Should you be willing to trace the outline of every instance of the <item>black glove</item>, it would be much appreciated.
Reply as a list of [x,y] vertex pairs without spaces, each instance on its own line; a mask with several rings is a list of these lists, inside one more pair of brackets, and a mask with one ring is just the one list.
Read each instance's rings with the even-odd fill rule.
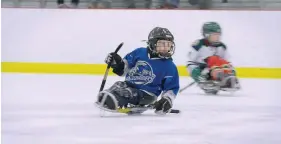
[[157,110],[154,112],[159,113],[168,113],[172,107],[172,102],[171,98],[167,97],[162,97],[161,99],[154,104],[154,108]]
[[125,65],[121,57],[117,54],[113,52],[111,53],[109,53],[105,60],[105,63],[109,64],[113,69],[113,72],[118,75],[120,76],[123,75],[124,71],[124,67]]

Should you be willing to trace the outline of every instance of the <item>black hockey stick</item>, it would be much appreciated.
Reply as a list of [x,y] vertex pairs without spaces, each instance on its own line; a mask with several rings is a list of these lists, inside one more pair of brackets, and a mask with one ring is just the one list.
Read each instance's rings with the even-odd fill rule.
[[[105,85],[107,78],[108,74],[111,64],[108,64],[106,70],[106,71],[104,75],[102,83],[99,91],[102,91]],[[119,44],[114,53],[117,53],[123,45],[124,43],[123,42]]]
[[180,113],[180,110],[175,109],[171,109],[169,113],[173,113],[177,114]]
[[[173,113],[177,114],[180,113],[180,110],[176,109],[169,109],[171,110],[167,113]],[[154,109],[155,102],[154,104],[147,106],[150,107],[152,109]]]

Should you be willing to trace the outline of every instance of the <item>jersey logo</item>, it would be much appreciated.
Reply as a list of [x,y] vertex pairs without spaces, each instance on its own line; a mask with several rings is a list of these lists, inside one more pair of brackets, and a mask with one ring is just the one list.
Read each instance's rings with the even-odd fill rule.
[[153,72],[153,70],[149,63],[148,63],[145,61],[138,61],[135,66],[131,69],[129,71],[126,77],[126,81],[129,81],[135,84],[140,84],[145,85],[153,82],[153,81],[156,76]]

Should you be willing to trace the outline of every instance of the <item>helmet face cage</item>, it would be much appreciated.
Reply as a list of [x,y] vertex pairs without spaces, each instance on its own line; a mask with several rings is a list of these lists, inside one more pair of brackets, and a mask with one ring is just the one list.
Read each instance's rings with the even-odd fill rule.
[[[170,39],[165,39],[157,38],[153,38],[155,39],[150,39],[148,42],[148,46],[149,50],[153,53],[152,54],[156,55],[161,58],[171,58],[171,57],[175,52],[175,45],[174,41],[173,41]],[[172,44],[169,51],[168,52],[163,54],[164,53],[159,53],[157,50],[157,42],[160,40],[166,40],[172,42]]]

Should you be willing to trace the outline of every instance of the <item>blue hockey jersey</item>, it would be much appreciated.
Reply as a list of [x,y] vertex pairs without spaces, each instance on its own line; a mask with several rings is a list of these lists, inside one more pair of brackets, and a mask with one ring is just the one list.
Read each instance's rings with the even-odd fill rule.
[[160,95],[163,90],[163,92],[172,91],[176,96],[179,90],[179,77],[177,68],[172,59],[168,59],[152,58],[149,57],[148,50],[147,48],[137,48],[137,49],[128,54],[124,57],[124,61],[126,65],[127,72],[125,81],[134,87],[150,93],[152,93],[158,96]]

